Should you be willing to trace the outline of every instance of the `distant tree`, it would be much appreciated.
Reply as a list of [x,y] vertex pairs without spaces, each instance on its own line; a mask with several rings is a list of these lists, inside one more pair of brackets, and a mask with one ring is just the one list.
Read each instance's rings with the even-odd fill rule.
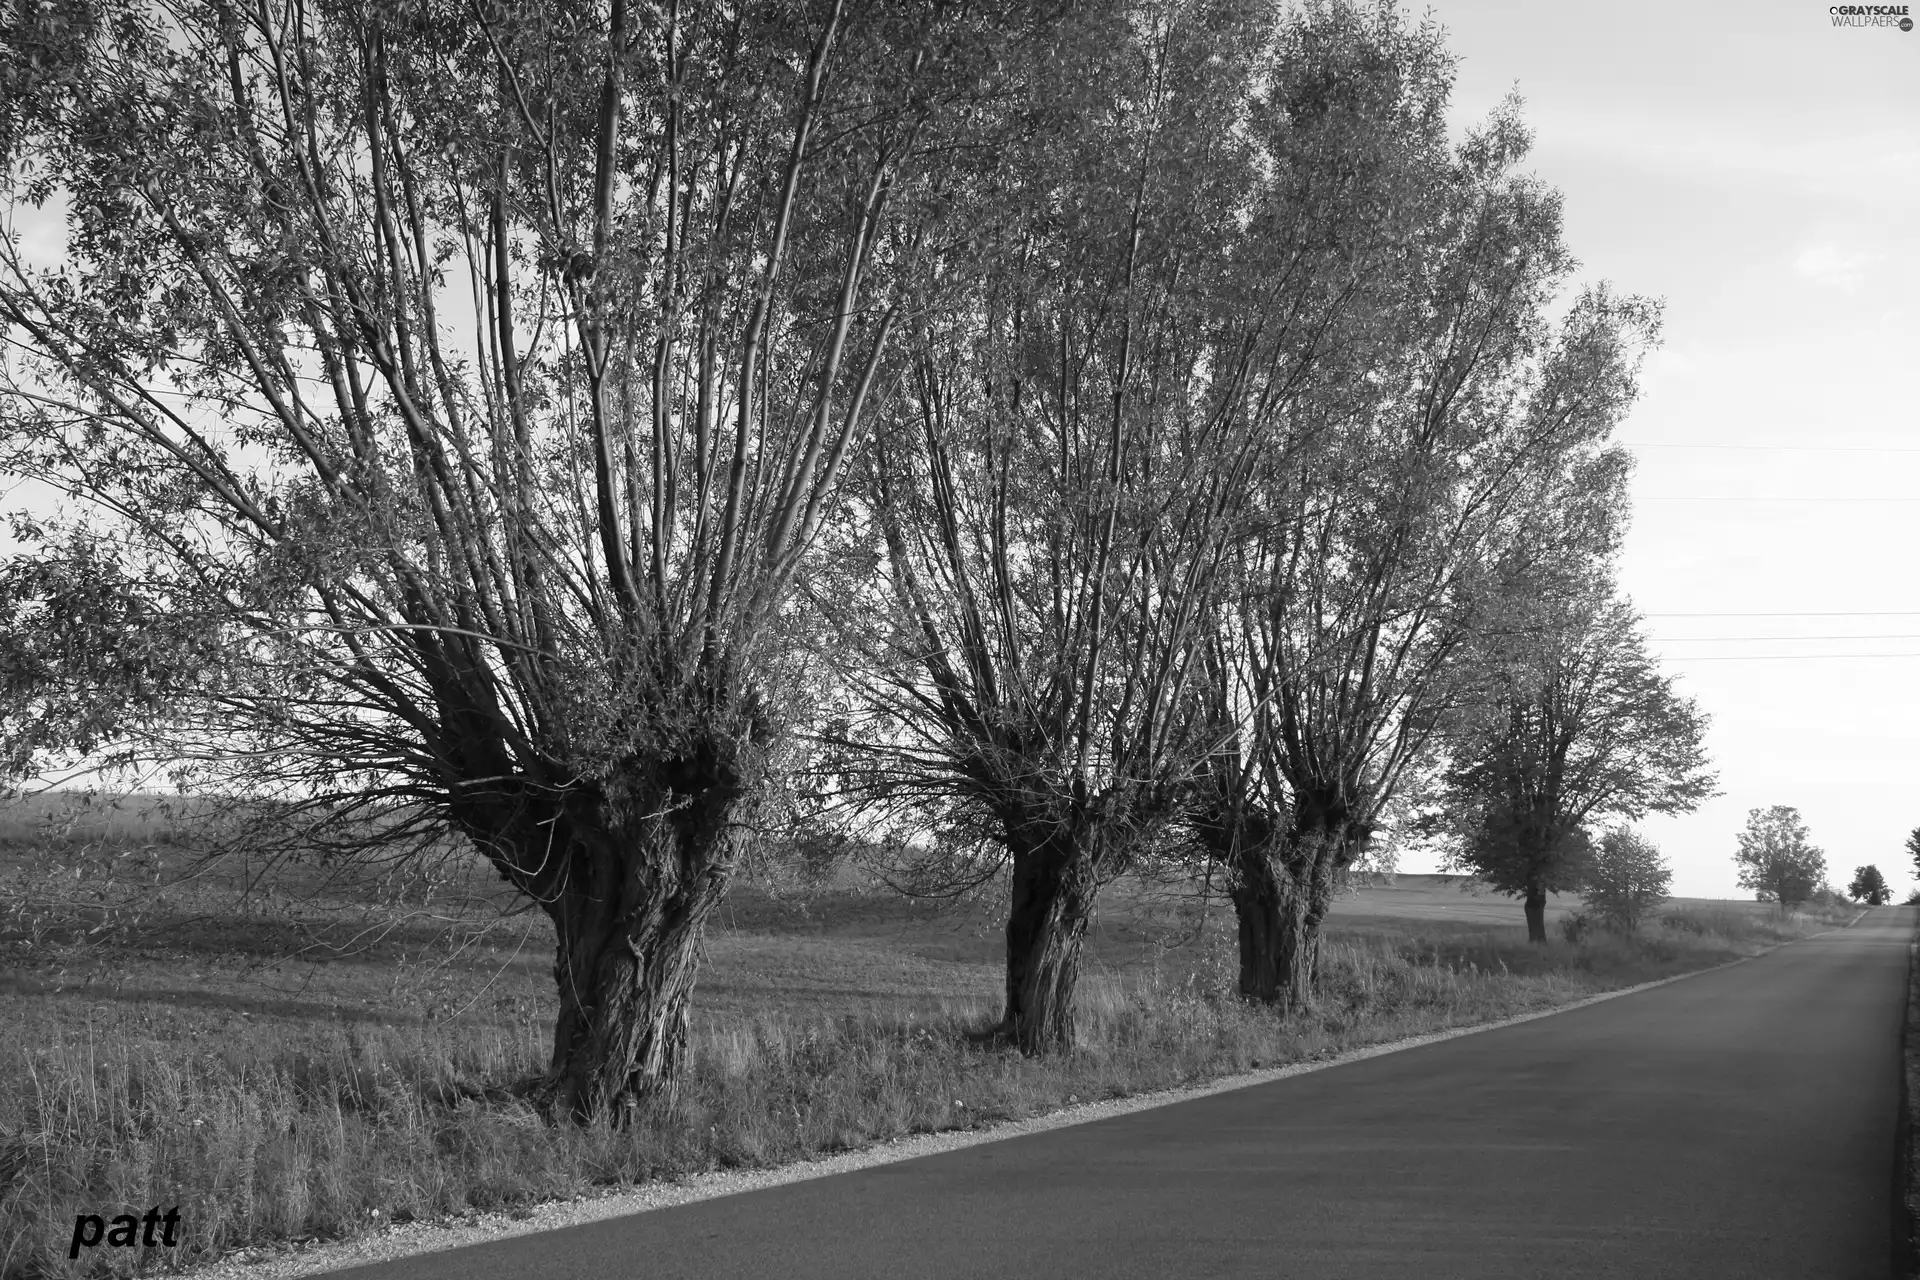
[[1546,895],[1581,886],[1588,844],[1581,830],[1593,818],[1610,815],[1631,820],[1650,812],[1689,812],[1713,791],[1703,745],[1707,719],[1690,699],[1680,696],[1649,654],[1637,615],[1625,601],[1589,587],[1552,598],[1562,590],[1530,573],[1506,592],[1505,625],[1489,628],[1469,660],[1471,675],[1449,744],[1453,762],[1444,782],[1457,839],[1452,865],[1480,876],[1500,890],[1523,898],[1530,942],[1544,942]]
[[1810,843],[1808,830],[1795,807],[1778,806],[1750,809],[1747,827],[1739,836],[1735,861],[1739,871],[1739,886],[1755,891],[1757,900],[1777,902],[1785,909],[1809,901],[1825,884],[1827,869],[1824,852]]
[[1907,838],[1905,847],[1914,865],[1916,877],[1920,877],[1920,828],[1916,828]]
[[1823,880],[1808,897],[1807,902],[1811,906],[1839,908],[1847,905],[1848,900],[1845,895],[1834,889],[1830,882]]
[[1623,825],[1608,829],[1594,850],[1586,873],[1584,887],[1589,910],[1604,924],[1620,932],[1631,932],[1670,895],[1671,871],[1656,845]]
[[1891,900],[1892,892],[1876,865],[1866,865],[1857,868],[1847,890],[1848,897],[1872,906],[1884,905]]

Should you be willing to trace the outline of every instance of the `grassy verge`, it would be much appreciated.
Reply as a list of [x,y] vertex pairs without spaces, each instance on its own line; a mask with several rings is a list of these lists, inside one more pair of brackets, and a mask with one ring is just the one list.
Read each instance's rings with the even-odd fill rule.
[[[439,1021],[398,1026],[334,1019],[295,1036],[236,1023],[221,1035],[138,1039],[119,1028],[47,1025],[45,1041],[17,1051],[0,1104],[0,1271],[8,1277],[135,1273],[205,1262],[240,1247],[351,1236],[391,1221],[456,1217],[717,1168],[762,1167],[920,1132],[975,1128],[1084,1101],[1169,1088],[1251,1068],[1309,1060],[1422,1032],[1493,1020],[1724,962],[1838,922],[1821,915],[1784,916],[1731,905],[1671,909],[1639,938],[1597,937],[1530,948],[1514,928],[1471,928],[1444,919],[1332,921],[1323,952],[1323,992],[1316,1010],[1280,1018],[1231,999],[1231,936],[1220,930],[1186,950],[1163,948],[1097,974],[1083,985],[1077,1020],[1082,1047],[1070,1057],[1032,1061],[977,1042],[997,1013],[979,967],[939,950],[992,949],[973,932],[884,947],[885,928],[846,944],[864,958],[859,996],[904,971],[895,995],[842,1001],[840,1016],[815,1007],[776,995],[746,998],[755,970],[732,954],[733,992],[698,1020],[693,1067],[678,1098],[622,1133],[551,1131],[488,1086],[537,1070],[545,1054],[546,1023],[518,1002],[485,1022]],[[76,1215],[134,1213],[179,1206],[183,1229],[176,1250],[96,1249],[70,1264],[66,1254]],[[936,988],[945,962],[964,968],[948,992],[909,1000],[898,992]],[[745,939],[784,956],[793,937],[754,932]]]

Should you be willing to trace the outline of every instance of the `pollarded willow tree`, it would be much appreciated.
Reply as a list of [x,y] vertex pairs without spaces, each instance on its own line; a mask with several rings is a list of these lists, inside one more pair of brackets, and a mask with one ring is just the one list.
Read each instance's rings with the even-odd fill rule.
[[[1271,557],[1286,547],[1299,556],[1305,543],[1288,543],[1287,531],[1302,518],[1305,494],[1289,480],[1330,457],[1345,416],[1363,413],[1394,364],[1408,300],[1409,271],[1435,233],[1433,196],[1448,176],[1443,117],[1451,66],[1434,27],[1407,28],[1396,11],[1332,6],[1292,26],[1276,50],[1272,88],[1264,105],[1272,133],[1290,140],[1280,172],[1347,269],[1351,291],[1338,333],[1277,413],[1262,424],[1263,449],[1223,564],[1215,607],[1202,636],[1195,701],[1210,731],[1209,751],[1185,806],[1189,829],[1202,856],[1225,874],[1238,919],[1241,992],[1264,1001],[1278,998],[1279,883],[1266,868],[1287,830],[1291,792],[1272,676],[1275,670],[1257,603],[1277,565]],[[1357,473],[1325,479],[1327,497],[1364,500],[1340,486],[1367,480]]]
[[[783,602],[854,448],[894,381],[895,341],[936,293],[927,247],[967,236],[980,220],[966,202],[1047,43],[1045,18],[1023,6],[782,0],[758,5],[464,5],[434,0],[244,5],[223,0],[63,0],[17,10],[0,43],[0,129],[16,216],[0,248],[0,306],[9,345],[4,469],[72,502],[27,522],[30,539],[111,557],[152,607],[195,622],[197,667],[170,672],[165,730],[142,748],[200,769],[203,781],[363,816],[382,806],[459,831],[553,920],[559,1004],[550,1070],[534,1092],[558,1116],[614,1115],[675,1077],[701,936],[760,801],[794,693]],[[35,236],[65,224],[63,254]]]
[[846,776],[857,797],[936,824],[945,841],[926,848],[954,878],[1010,873],[1004,1033],[1027,1053],[1071,1046],[1078,954],[1100,890],[1168,829],[1213,728],[1192,714],[1188,688],[1213,582],[1270,425],[1331,342],[1357,291],[1341,218],[1381,223],[1390,213],[1348,199],[1334,146],[1309,151],[1260,97],[1283,20],[1271,5],[1161,4],[1076,27],[1073,57],[1056,65],[1046,109],[1091,122],[1076,138],[1049,129],[1006,170],[997,197],[1011,211],[996,238],[948,268],[966,286],[914,333],[909,376],[870,452],[849,534],[871,546],[871,575],[849,581],[837,611],[860,707],[840,738],[855,756]]
[[[1654,320],[1650,305],[1597,290],[1581,295],[1555,330],[1548,314],[1572,267],[1561,241],[1558,194],[1516,171],[1529,142],[1511,107],[1426,171],[1431,182],[1410,198],[1398,293],[1386,297],[1364,364],[1303,394],[1286,424],[1303,449],[1271,449],[1253,487],[1261,517],[1233,557],[1233,584],[1213,635],[1207,700],[1227,742],[1192,806],[1191,825],[1208,854],[1226,867],[1239,925],[1242,994],[1289,1007],[1311,1002],[1320,931],[1338,875],[1361,852],[1401,781],[1429,750],[1434,729],[1453,696],[1458,653],[1483,619],[1487,581],[1507,550],[1538,538],[1540,517],[1581,495],[1609,432],[1633,398],[1637,353]],[[1429,156],[1445,146],[1440,116],[1450,78],[1432,29],[1406,32],[1382,14],[1377,40],[1402,42],[1436,67],[1415,91],[1381,79],[1373,95],[1409,94],[1403,110],[1421,125]],[[1335,9],[1311,39],[1350,45],[1350,22]],[[1323,95],[1302,101],[1300,111],[1355,111],[1354,99]]]

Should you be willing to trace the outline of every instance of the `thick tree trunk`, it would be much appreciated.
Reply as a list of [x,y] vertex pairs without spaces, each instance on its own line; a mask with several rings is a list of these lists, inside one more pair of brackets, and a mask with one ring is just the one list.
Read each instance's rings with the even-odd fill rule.
[[1331,905],[1333,876],[1339,846],[1324,834],[1307,837],[1296,846],[1293,857],[1287,861],[1291,910],[1283,917],[1282,976],[1283,986],[1281,1006],[1288,1011],[1310,1009],[1314,1003],[1322,925]]
[[1285,1009],[1310,1004],[1316,943],[1309,893],[1296,874],[1274,857],[1270,846],[1256,843],[1237,854],[1229,895],[1235,907],[1239,948],[1239,993],[1243,998]]
[[1310,913],[1308,896],[1287,876],[1273,876],[1274,891],[1251,894],[1240,888],[1234,891],[1239,938],[1240,962],[1239,992],[1243,998],[1287,1010],[1311,1006],[1318,951],[1318,928]]
[[1336,872],[1346,850],[1337,834],[1317,832],[1294,835],[1289,846],[1247,835],[1234,857],[1230,894],[1236,910],[1240,960],[1240,993],[1244,998],[1286,1010],[1310,1008],[1313,1003],[1322,925],[1331,905]]
[[1297,892],[1296,880],[1274,861],[1282,828],[1279,817],[1266,809],[1245,805],[1232,791],[1231,780],[1192,816],[1193,829],[1211,858],[1224,870],[1236,916],[1239,966],[1238,989],[1241,998],[1264,1004],[1284,1006],[1293,978],[1306,958],[1304,947],[1308,940],[1306,899]]
[[1317,967],[1320,927],[1331,899],[1331,858],[1320,846],[1296,851],[1301,855],[1292,859],[1277,858],[1271,846],[1251,843],[1236,856],[1229,893],[1236,911],[1240,960],[1239,993],[1246,999],[1286,1009],[1311,1007]]
[[1312,1008],[1319,952],[1319,923],[1313,918],[1306,896],[1296,891],[1289,895],[1289,907],[1279,917],[1281,927],[1278,952],[1279,997],[1274,1003],[1285,1012]]
[[1027,1055],[1071,1050],[1074,1044],[1073,1001],[1083,943],[1094,906],[1097,884],[1087,851],[1071,832],[1058,832],[1031,843],[1011,841],[1013,858],[1011,896],[1006,932],[1006,1000],[1001,1032]]
[[559,1006],[548,1073],[527,1086],[528,1095],[550,1121],[625,1123],[636,1106],[648,1097],[671,1096],[686,1055],[689,999],[694,986],[705,925],[726,891],[737,857],[736,812],[747,790],[733,743],[689,752],[686,758],[635,765],[625,777],[555,795],[550,788],[464,799],[454,814],[508,880],[540,903],[555,926],[555,975]]
[[1545,911],[1547,899],[1547,891],[1541,883],[1535,882],[1527,886],[1523,900],[1529,943],[1545,943],[1548,939],[1545,921]]
[[[1304,913],[1290,910],[1300,901],[1288,892],[1288,885],[1275,872],[1264,849],[1245,849],[1236,858],[1228,891],[1236,913],[1239,961],[1239,993],[1245,999],[1271,1004],[1281,1002],[1285,973],[1291,972],[1291,960],[1282,962],[1283,937],[1291,943],[1303,934]],[[1283,917],[1297,915],[1298,921],[1283,921]]]
[[724,894],[725,877],[711,874],[669,886],[658,883],[643,871],[602,856],[590,885],[568,889],[550,910],[558,933],[554,971],[560,1001],[549,1072],[536,1094],[551,1119],[566,1118],[583,1125],[602,1117],[621,1127],[635,1106],[648,1096],[672,1095],[687,1047],[689,999],[694,987],[705,923]]

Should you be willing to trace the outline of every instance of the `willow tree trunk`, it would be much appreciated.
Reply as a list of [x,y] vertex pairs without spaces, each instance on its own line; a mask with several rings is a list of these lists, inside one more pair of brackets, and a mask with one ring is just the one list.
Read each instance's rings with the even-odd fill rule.
[[1307,900],[1296,891],[1296,879],[1274,863],[1284,838],[1284,815],[1241,802],[1231,775],[1191,814],[1192,829],[1211,860],[1226,873],[1228,895],[1236,914],[1239,965],[1237,990],[1243,999],[1270,1005],[1283,1004],[1291,975],[1310,962],[1302,949],[1307,940]]
[[1248,849],[1238,853],[1230,870],[1229,895],[1236,913],[1239,968],[1238,990],[1242,998],[1272,1004],[1280,998],[1282,966],[1279,955],[1283,927],[1281,918],[1289,906],[1284,885],[1274,871],[1264,850]]
[[1312,961],[1308,898],[1292,874],[1277,865],[1267,845],[1254,845],[1237,853],[1228,892],[1236,911],[1239,952],[1239,993],[1245,999],[1286,1008],[1296,1002],[1303,975],[1310,990]]
[[1034,839],[1011,838],[1012,882],[1006,933],[1006,1004],[1000,1031],[1027,1055],[1071,1050],[1074,1044],[1073,1001],[1083,946],[1098,888],[1088,849],[1073,831],[1053,831]]
[[581,860],[587,866],[548,908],[557,936],[554,970],[559,1000],[549,1072],[535,1094],[551,1119],[564,1117],[583,1125],[603,1117],[622,1127],[637,1104],[649,1096],[671,1096],[686,1055],[689,1004],[700,958],[704,926],[724,894],[727,872],[661,877],[656,858],[618,859],[604,855]]
[[557,934],[554,972],[559,1005],[548,1072],[524,1088],[548,1121],[567,1119],[583,1125],[605,1118],[618,1128],[649,1097],[671,1097],[686,1057],[689,1004],[701,956],[704,927],[724,895],[738,857],[737,811],[750,788],[733,744],[692,750],[686,758],[633,765],[626,778],[579,787],[559,798],[521,795],[519,804],[466,799],[455,815],[506,878],[541,903]]
[[1547,892],[1544,886],[1536,881],[1528,884],[1524,893],[1523,903],[1529,943],[1545,943],[1548,939],[1545,920]]
[[1335,877],[1346,851],[1343,842],[1333,833],[1314,832],[1273,841],[1245,839],[1234,853],[1230,894],[1236,910],[1240,961],[1239,991],[1243,998],[1288,1010],[1312,1007],[1320,948],[1321,927],[1330,907]]

